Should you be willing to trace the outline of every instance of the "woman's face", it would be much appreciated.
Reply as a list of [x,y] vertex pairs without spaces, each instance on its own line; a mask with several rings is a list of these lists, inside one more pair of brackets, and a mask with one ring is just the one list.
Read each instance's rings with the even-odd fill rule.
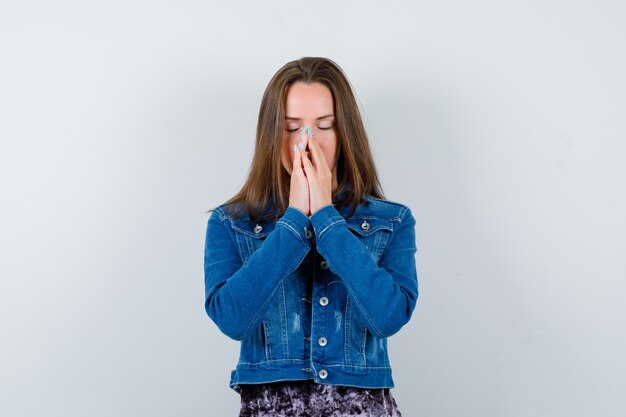
[[[281,155],[282,165],[291,176],[293,165],[293,145],[302,142],[301,134],[303,126],[309,126],[313,132],[313,139],[317,141],[322,150],[327,163],[333,174],[333,192],[336,186],[337,139],[335,125],[335,118],[333,110],[333,99],[330,90],[324,85],[318,82],[307,84],[303,82],[295,82],[288,88],[286,100],[284,132],[282,142]],[[306,155],[311,159],[312,155],[306,147]]]

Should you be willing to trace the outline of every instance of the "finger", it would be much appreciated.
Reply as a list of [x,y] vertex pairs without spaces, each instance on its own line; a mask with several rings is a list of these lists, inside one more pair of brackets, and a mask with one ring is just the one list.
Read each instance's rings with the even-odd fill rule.
[[309,152],[311,156],[311,161],[313,164],[316,168],[318,164],[317,160],[318,158],[317,149],[314,149],[317,144],[317,142],[313,139],[314,140],[309,140]]
[[303,133],[301,142],[303,146],[299,149],[303,152],[301,152],[301,156],[306,156],[310,158],[310,150],[308,146],[310,141],[310,136],[309,138],[308,134],[304,134]]
[[310,140],[310,137],[307,131],[303,131],[303,132],[301,136],[301,141],[304,145],[305,147],[305,151],[307,145]]
[[301,156],[302,164],[307,177],[307,178],[312,179],[314,178],[315,174],[315,169],[306,154],[302,153]]
[[301,152],[298,146],[294,144],[294,157],[292,161],[292,174],[302,172],[302,169]]
[[317,140],[313,139],[313,140],[309,141],[309,148],[313,156],[313,162],[316,168],[320,168],[326,171],[330,171],[330,167],[329,167],[322,150]]

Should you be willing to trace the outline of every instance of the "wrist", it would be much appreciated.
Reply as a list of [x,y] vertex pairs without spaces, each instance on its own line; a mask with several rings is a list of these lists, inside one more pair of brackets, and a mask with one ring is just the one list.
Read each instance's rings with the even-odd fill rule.
[[333,205],[332,202],[328,202],[328,203],[323,204],[318,207],[314,209],[312,208],[310,213],[309,218],[313,216],[316,213],[327,206],[331,206]]

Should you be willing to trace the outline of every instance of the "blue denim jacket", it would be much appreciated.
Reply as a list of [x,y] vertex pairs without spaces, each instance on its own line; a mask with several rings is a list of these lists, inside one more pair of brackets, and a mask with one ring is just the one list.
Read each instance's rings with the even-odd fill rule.
[[416,249],[415,220],[408,206],[369,196],[348,219],[349,208],[338,209],[332,204],[323,207],[309,217],[295,207],[289,207],[277,221],[252,222],[247,215],[239,219],[230,216],[223,205],[216,208],[209,218],[206,233],[204,265],[205,277],[205,311],[224,335],[241,342],[239,360],[230,377],[229,387],[240,393],[239,385],[288,380],[313,379],[316,383],[372,388],[394,387],[387,348],[387,338],[397,332],[410,320],[418,298],[418,287],[415,257]]

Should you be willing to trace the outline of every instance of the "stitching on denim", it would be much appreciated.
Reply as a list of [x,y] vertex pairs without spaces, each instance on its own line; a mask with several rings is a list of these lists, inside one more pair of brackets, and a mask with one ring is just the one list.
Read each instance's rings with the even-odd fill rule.
[[398,216],[388,217],[383,217],[375,215],[354,215],[347,218],[345,219],[348,220],[358,220],[371,219],[383,221],[389,221],[398,220],[399,218]]
[[374,215],[355,215],[348,217],[344,217],[345,221],[350,224],[352,220],[364,220],[368,219],[371,220],[380,221],[386,223],[400,222],[402,219],[401,217],[397,215],[392,217],[382,217]]
[[268,322],[264,321],[262,321],[263,328],[265,339],[266,344],[265,347],[266,360],[267,360],[271,359],[272,355],[271,348],[271,326],[268,326]]
[[373,249],[372,247],[373,256],[374,260],[378,263],[380,253],[382,252],[381,248],[382,244],[381,245],[382,237],[383,233],[376,233],[374,236]]
[[306,244],[300,235],[296,230],[296,229],[289,224],[284,221],[280,220],[275,224],[282,224],[284,225],[290,230],[299,238],[301,242]]
[[244,240],[246,244],[247,250],[245,254],[245,262],[247,262],[255,251],[254,242],[253,244],[252,238],[246,235],[244,235]]
[[[238,339],[244,339],[252,325],[257,319],[262,311],[265,307],[271,300],[278,287],[269,295],[265,302],[257,312],[252,321],[248,325],[242,334]],[[298,258],[294,258],[295,262],[288,268],[288,271],[283,279],[288,275],[295,270],[295,267],[300,264],[306,255],[308,251],[303,251],[303,254]]]
[[[295,288],[300,300],[297,304],[297,309],[298,309],[297,313],[299,316],[298,320],[300,320],[300,328],[301,330],[304,326],[303,327],[304,308],[302,300],[305,297],[300,297],[300,295],[304,293],[304,291],[302,287],[302,282],[299,280],[295,280]],[[304,337],[302,340],[302,349],[304,352],[305,348],[305,344],[306,344]]]
[[342,218],[340,219],[335,221],[329,224],[324,228],[320,231],[319,235],[319,239],[320,241],[323,235],[324,235],[326,230],[327,230],[334,225],[346,221]]
[[[396,236],[398,228],[392,232],[394,233],[389,237],[389,238],[384,250],[382,252],[380,258],[382,259],[383,256],[387,253],[387,249],[390,247],[393,242]],[[408,215],[410,211],[409,207],[404,206],[402,210],[404,212],[404,216],[400,217],[399,225],[404,221],[408,220]]]
[[226,215],[220,207],[218,207],[213,211],[217,213],[220,220],[222,223],[227,216]]
[[257,362],[238,362],[237,365],[259,365],[263,364],[267,362],[281,362],[285,361],[290,362],[308,362],[308,360],[299,359],[291,358],[285,358],[281,359],[273,359],[265,361]]
[[256,320],[260,313],[271,300],[273,296],[276,291],[276,289],[275,289],[266,300],[254,317],[254,318],[248,325],[242,334],[237,338],[240,339],[244,339],[247,335],[248,332],[252,325]]
[[284,323],[284,328],[281,328],[282,335],[281,340],[283,344],[283,351],[284,355],[288,357],[290,356],[289,351],[289,338],[288,340],[289,325],[287,315],[287,311],[285,297],[286,299],[284,280],[282,280],[280,284],[280,293],[281,309],[280,313]]
[[346,299],[346,305],[344,311],[344,363],[351,363],[351,360],[349,358],[349,352],[348,347],[350,331],[351,319],[350,311],[349,307],[350,303],[349,295]]
[[363,360],[364,366],[367,366],[366,354],[366,350],[367,332],[367,326],[364,326],[363,331],[363,337],[362,350]]
[[247,238],[242,235],[236,234],[231,235],[234,239],[234,243],[237,249],[239,255],[242,262],[242,265],[247,263],[249,256],[248,254],[250,250],[248,246]]
[[337,364],[325,364],[322,366],[327,367],[352,367],[356,368],[377,369],[391,369],[391,367],[389,366],[371,366],[357,365]]
[[[232,232],[233,228],[231,219],[227,216],[221,217],[220,212],[221,214],[221,210],[219,208],[215,210],[220,216],[220,220],[222,224],[226,229],[228,235],[231,240],[231,242],[237,247],[241,260],[242,258],[242,263],[244,263],[244,257],[242,253],[241,252],[240,243],[238,239],[236,234]],[[228,227],[224,224],[226,219],[227,220],[232,224]]]
[[[372,320],[368,314],[359,302],[357,298],[354,298],[354,301],[360,309],[363,314],[364,314],[366,318],[373,328],[377,333],[377,336],[382,337],[386,337],[386,336],[378,327]],[[354,292],[354,291],[350,285],[346,282],[345,281],[345,285],[348,286],[351,291]],[[387,272],[384,268],[380,268],[382,269],[388,274],[390,275],[388,271]]]
[[404,220],[405,220],[409,211],[410,210],[408,206],[403,206],[400,211],[399,214],[400,219],[400,223]]
[[[271,231],[268,232],[267,230],[262,232],[257,233],[249,231],[234,224],[232,224],[232,228],[238,232],[245,235],[255,239],[261,240],[266,238],[271,232]],[[271,228],[271,225],[269,226],[266,225],[265,228],[267,229]]]
[[374,245],[375,259],[378,265],[384,251],[387,247],[389,241],[390,233],[377,233]]

